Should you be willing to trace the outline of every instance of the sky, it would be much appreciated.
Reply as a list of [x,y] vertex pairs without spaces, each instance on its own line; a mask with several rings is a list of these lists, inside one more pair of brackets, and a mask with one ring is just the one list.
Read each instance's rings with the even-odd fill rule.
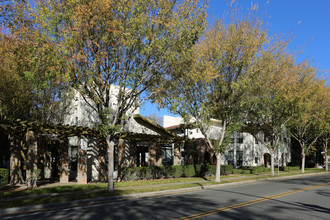
[[[287,36],[294,36],[289,46],[289,49],[299,53],[298,62],[307,59],[312,61],[313,66],[317,67],[320,71],[324,71],[323,75],[330,83],[330,73],[325,71],[330,70],[330,0],[269,0],[269,2],[266,6],[267,0],[253,0],[252,2],[258,4],[258,11],[263,14],[270,34],[284,34]],[[208,11],[208,21],[210,22],[228,13],[227,3],[223,0],[210,0]],[[159,117],[163,117],[165,115],[178,116],[172,114],[166,109],[158,109],[156,105],[146,101],[140,108],[140,114],[144,116],[155,114]],[[251,8],[251,4],[251,0],[239,0],[237,7],[243,11]]]

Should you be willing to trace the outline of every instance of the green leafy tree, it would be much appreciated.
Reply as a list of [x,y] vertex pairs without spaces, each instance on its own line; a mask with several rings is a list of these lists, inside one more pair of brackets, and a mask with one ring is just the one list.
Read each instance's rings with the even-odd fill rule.
[[323,87],[323,82],[315,79],[316,69],[311,67],[306,62],[302,65],[301,65],[297,73],[297,81],[294,93],[296,93],[296,99],[293,116],[289,124],[289,132],[292,137],[299,143],[301,150],[301,154],[302,162],[301,167],[303,174],[305,167],[305,156],[316,150],[315,147],[316,142],[321,135],[324,131],[320,127],[323,123],[321,117],[326,114],[326,106],[324,102]]
[[[6,80],[16,79],[13,89],[17,86],[18,90],[1,96],[7,100],[5,108],[12,108],[12,110],[7,112],[7,117],[41,121],[45,122],[62,123],[72,98],[71,89],[65,79],[64,75],[66,67],[64,63],[64,59],[58,51],[56,39],[51,35],[47,35],[49,28],[45,26],[45,20],[41,25],[37,17],[38,1],[34,2],[21,0],[15,1],[11,0],[1,1],[0,7],[0,11],[2,18],[1,23],[4,28],[1,31],[1,38],[5,41],[1,44],[2,50],[2,55],[7,62],[3,66],[3,74],[8,77],[3,78],[3,86],[11,82]],[[20,111],[19,115],[15,113]]]
[[322,143],[322,149],[324,153],[325,164],[325,168],[327,172],[328,171],[328,167],[330,151],[329,138],[330,140],[330,90],[329,86],[324,85],[320,94],[321,96],[321,105],[322,111],[319,118],[319,125],[318,127],[321,131],[321,135],[318,140]]
[[[158,1],[126,0],[113,1],[109,0],[92,0],[84,1],[72,0],[66,1],[48,0],[38,2],[37,19],[39,24],[47,31],[47,36],[57,40],[60,53],[66,59],[67,77],[74,87],[79,90],[88,105],[97,112],[100,122],[99,127],[106,137],[108,147],[110,151],[110,143],[114,138],[114,133],[122,130],[130,114],[146,100],[157,92],[155,85],[168,70],[168,63],[172,63],[194,44],[198,37],[205,21],[205,2],[189,0],[162,0]],[[112,166],[113,162],[113,155],[111,154],[108,161],[108,190],[113,190]]]
[[[58,81],[57,77],[46,71],[47,68],[52,68],[52,64],[47,61],[42,62],[38,59],[38,55],[34,46],[31,42],[24,41],[15,35],[3,34],[1,32],[0,37],[1,41],[0,46],[0,59],[1,65],[0,70],[1,74],[0,85],[0,101],[2,118],[11,119],[18,119],[33,120],[47,122],[59,123],[63,122],[65,114],[71,98],[68,86],[64,83]],[[40,55],[44,58],[43,54]]]
[[[200,129],[206,140],[211,151],[215,152],[217,159],[217,167],[215,181],[220,182],[220,163],[221,153],[225,150],[228,143],[226,140],[231,132],[240,128],[247,112],[246,107],[247,92],[251,84],[258,73],[258,63],[263,62],[262,57],[267,53],[269,41],[270,40],[267,36],[267,32],[263,29],[261,20],[251,14],[248,17],[242,18],[232,13],[228,24],[223,20],[218,20],[213,27],[208,28],[202,39],[194,48],[194,52],[186,55],[185,59],[178,65],[172,67],[177,74],[172,75],[164,81],[164,91],[158,95],[165,98],[165,103],[161,97],[159,103],[166,106],[174,112],[180,114],[184,118],[187,123],[192,123]],[[218,129],[219,136],[218,140],[211,142],[208,134],[211,124],[211,118],[218,120],[222,127]]]
[[292,92],[296,81],[294,58],[286,52],[287,42],[280,39],[273,39],[267,50],[262,53],[261,60],[257,65],[258,73],[257,77],[254,78],[254,82],[249,90],[250,94],[250,98],[247,100],[249,106],[249,111],[246,123],[245,124],[245,129],[257,139],[259,143],[265,146],[269,151],[271,158],[271,175],[274,176],[274,156],[276,151],[281,144],[286,131],[286,126],[292,115],[294,103],[295,100]]
[[0,97],[1,119],[12,119],[21,118],[25,119],[29,116],[29,111],[32,105],[32,99],[33,95],[31,89],[31,85],[27,82],[23,82],[25,81],[24,72],[28,67],[23,61],[23,57],[25,57],[27,53],[27,48],[23,45],[20,44],[18,40],[13,37],[0,33],[0,72],[1,76],[0,81]]
[[318,93],[319,97],[318,98],[318,105],[319,109],[318,114],[318,124],[317,129],[319,129],[318,133],[321,134],[318,140],[318,141],[322,147],[321,149],[322,149],[325,161],[325,167],[326,171],[328,171],[328,167],[330,151],[329,138],[330,140],[330,90],[329,86],[321,83],[321,87],[319,92]]
[[[43,34],[44,30],[38,26],[33,16],[33,8],[25,1],[6,1],[10,6],[4,15],[5,19],[1,20],[3,27],[0,34],[0,72],[1,76],[0,81],[0,111],[1,119],[8,119],[13,120],[18,119],[56,123],[63,123],[64,118],[71,101],[71,90],[67,83],[61,77],[64,69],[63,60],[58,56],[56,43],[50,38]],[[20,150],[22,158],[26,161],[27,155],[27,151],[24,145],[25,134],[16,135],[16,139],[20,141]],[[31,183],[32,179],[26,182],[33,187],[37,186]]]

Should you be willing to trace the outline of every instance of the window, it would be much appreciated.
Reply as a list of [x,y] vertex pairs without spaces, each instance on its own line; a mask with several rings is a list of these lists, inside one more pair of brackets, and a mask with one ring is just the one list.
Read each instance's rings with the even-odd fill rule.
[[265,133],[264,136],[264,142],[269,142],[270,139],[269,136],[268,137]]
[[231,143],[235,143],[235,133],[233,133],[235,132],[231,133],[231,138],[230,136]]
[[243,133],[239,132],[234,132],[232,133],[231,134],[231,138],[230,136],[231,143],[235,143],[235,139],[236,139],[236,143],[238,144],[242,144],[243,142],[244,137],[243,139]]
[[243,133],[237,133],[236,139],[237,137],[237,143],[242,144],[243,142]]
[[232,150],[230,151],[228,151],[227,158],[228,165],[234,165],[234,151]]
[[77,169],[78,155],[78,147],[76,146],[71,146],[71,152],[70,169],[71,171],[75,171],[76,173]]
[[168,166],[173,165],[172,151],[172,147],[164,147],[162,150],[162,162],[163,166]]
[[236,151],[236,156],[237,166],[241,167],[243,164],[243,151]]

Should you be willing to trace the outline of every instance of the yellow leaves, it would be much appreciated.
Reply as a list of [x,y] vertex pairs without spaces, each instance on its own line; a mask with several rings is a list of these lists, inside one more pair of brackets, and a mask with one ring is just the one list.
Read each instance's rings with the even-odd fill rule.
[[[252,0],[251,3],[251,10],[258,10],[258,4],[257,3],[253,4]],[[267,1],[267,3],[268,3],[268,2]]]

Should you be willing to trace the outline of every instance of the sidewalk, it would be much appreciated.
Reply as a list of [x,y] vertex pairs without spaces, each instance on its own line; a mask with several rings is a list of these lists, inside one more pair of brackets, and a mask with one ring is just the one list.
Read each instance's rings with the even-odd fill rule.
[[[60,208],[64,208],[97,204],[108,202],[113,202],[121,200],[127,200],[138,199],[146,197],[155,196],[161,196],[182,193],[223,187],[235,185],[245,184],[249,184],[264,181],[268,181],[280,179],[286,179],[306,176],[315,175],[326,175],[330,172],[321,172],[319,173],[313,173],[296,175],[284,176],[276,176],[269,178],[265,178],[254,180],[243,180],[252,177],[250,176],[231,177],[225,179],[225,182],[235,180],[242,180],[242,181],[227,183],[221,183],[213,185],[209,185],[203,186],[202,184],[196,187],[184,188],[176,189],[141,193],[124,195],[114,196],[107,196],[98,198],[77,200],[70,201],[64,202],[59,202],[36,205],[18,207],[10,208],[0,209],[0,216],[14,214],[36,211],[57,209]],[[72,192],[50,193],[39,195],[35,195],[23,196],[11,198],[1,198],[2,202],[24,199],[37,198],[42,198],[55,196],[62,195],[73,195],[84,194],[88,192],[97,192],[104,191],[104,189],[98,189],[94,190]],[[144,186],[126,187],[118,187],[114,190],[120,191],[130,189],[149,188],[165,186],[180,185],[194,183],[202,183],[211,182],[208,180],[203,180],[199,181],[193,181],[189,182],[173,183],[153,185]],[[54,183],[42,186],[43,187],[53,187],[63,185],[59,183]],[[259,175],[260,176],[267,176],[267,174]],[[76,183],[70,183],[73,184],[78,184]]]

